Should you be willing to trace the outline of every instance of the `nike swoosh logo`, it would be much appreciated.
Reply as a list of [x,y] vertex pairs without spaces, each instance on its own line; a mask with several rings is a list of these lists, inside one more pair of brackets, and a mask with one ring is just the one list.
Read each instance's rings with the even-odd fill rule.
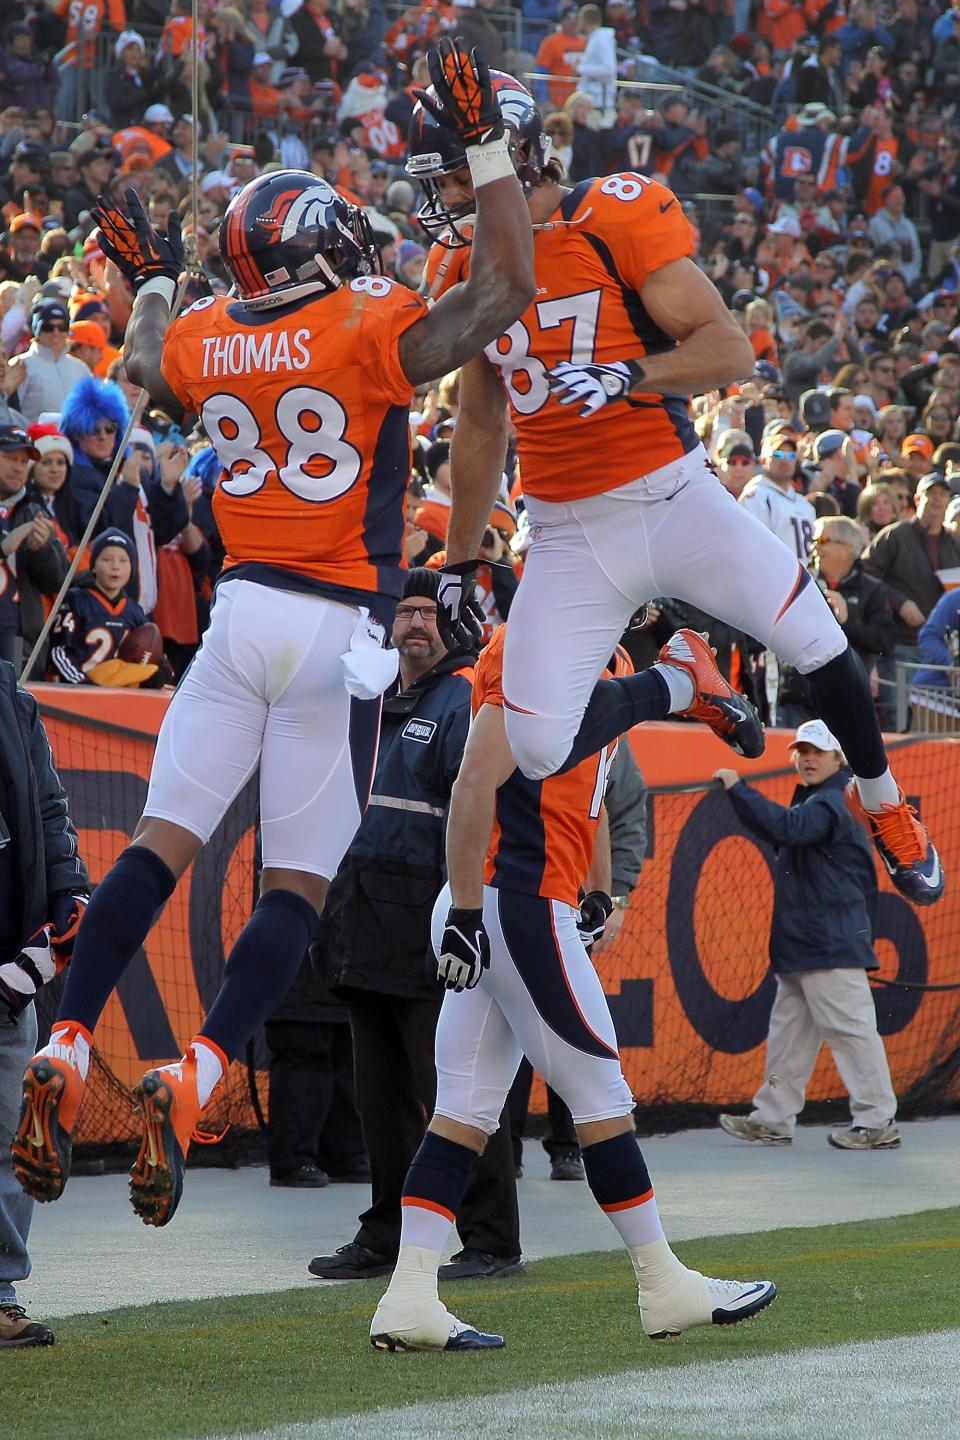
[[663,214],[675,203],[673,199],[670,201],[665,203],[661,203],[659,207],[660,213]]

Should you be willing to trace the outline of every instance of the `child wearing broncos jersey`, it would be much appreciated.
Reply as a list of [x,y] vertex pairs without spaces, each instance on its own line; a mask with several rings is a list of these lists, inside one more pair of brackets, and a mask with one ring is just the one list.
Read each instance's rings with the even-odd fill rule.
[[154,678],[160,669],[157,664],[132,664],[119,658],[118,651],[125,635],[146,622],[146,616],[138,603],[124,593],[131,576],[134,554],[133,540],[120,530],[108,530],[99,535],[91,547],[90,574],[69,590],[54,625],[51,653],[51,662],[61,681],[76,685],[88,683],[116,687],[140,686]]
[[[503,666],[511,621],[497,630],[476,665],[472,700],[474,720],[448,813],[447,849],[449,880],[434,909],[433,935],[441,979],[448,985],[436,1037],[437,1095],[435,1115],[406,1177],[399,1261],[370,1327],[373,1346],[390,1350],[459,1348],[450,1315],[436,1293],[439,1258],[474,1165],[498,1123],[505,1098],[524,1053],[567,1103],[576,1122],[586,1177],[594,1198],[621,1236],[635,1269],[641,1323],[646,1335],[660,1340],[700,1325],[736,1323],[767,1307],[777,1295],[773,1283],[717,1280],[688,1269],[672,1253],[663,1233],[649,1175],[635,1136],[632,1095],[622,1073],[614,1027],[602,986],[583,945],[601,935],[613,903],[601,890],[579,897],[603,872],[594,855],[608,771],[616,753],[620,724],[611,719],[600,748],[560,775],[531,781],[517,768],[506,736]],[[681,629],[662,650],[655,671],[664,679],[681,675],[695,690],[720,682],[711,652],[701,636]],[[633,677],[626,654],[618,650],[610,664],[615,686],[640,689],[650,676]],[[499,1348],[503,1338],[485,1334],[482,1348]]]

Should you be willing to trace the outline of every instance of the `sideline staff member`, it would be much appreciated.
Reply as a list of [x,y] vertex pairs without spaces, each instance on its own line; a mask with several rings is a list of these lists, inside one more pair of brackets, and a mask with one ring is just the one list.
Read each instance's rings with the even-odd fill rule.
[[846,808],[844,791],[850,775],[838,742],[820,719],[799,726],[792,753],[800,781],[789,808],[770,801],[728,769],[716,771],[740,820],[753,833],[777,847],[770,955],[778,986],[770,1018],[764,1079],[749,1117],[722,1114],[718,1119],[724,1131],[742,1140],[789,1145],[821,1044],[827,1043],[850,1098],[852,1127],[829,1133],[830,1145],[849,1150],[897,1149],[902,1141],[895,1120],[897,1104],[866,972],[879,966],[872,943],[877,887],[874,860],[867,834]]
[[[430,944],[430,925],[434,902],[443,885],[446,814],[469,728],[474,658],[467,650],[448,653],[437,631],[438,570],[419,568],[409,571],[391,637],[400,654],[400,689],[384,700],[380,745],[370,800],[359,829],[331,886],[324,913],[329,925],[323,938],[332,990],[348,1003],[353,1034],[356,1097],[372,1172],[372,1204],[361,1216],[356,1238],[333,1255],[315,1257],[307,1268],[321,1278],[354,1279],[390,1273],[396,1260],[400,1240],[402,1187],[410,1164],[422,1140],[436,1097],[434,1038],[444,991],[438,984]],[[440,1276],[448,1280],[514,1272],[521,1269],[517,1197],[508,1123],[502,1123],[479,1168],[459,1220],[464,1248]]]

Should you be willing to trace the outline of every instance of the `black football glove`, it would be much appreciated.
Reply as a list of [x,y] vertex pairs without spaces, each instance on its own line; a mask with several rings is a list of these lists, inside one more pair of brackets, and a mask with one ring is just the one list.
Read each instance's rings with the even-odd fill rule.
[[479,652],[482,642],[484,615],[476,596],[475,579],[478,566],[477,560],[441,566],[438,571],[439,581],[437,597],[437,625],[440,636],[449,651],[465,649]]
[[54,978],[57,968],[51,946],[50,927],[44,926],[37,930],[26,942],[17,958],[0,966],[0,1007],[5,1007],[12,1023],[17,1023],[19,1016],[35,998],[37,990]]
[[84,892],[62,892],[51,899],[51,917],[49,925],[51,941],[59,968],[66,964],[72,954],[74,942],[79,924],[89,900],[89,895]]
[[437,973],[438,979],[450,990],[458,992],[474,987],[490,964],[490,944],[483,922],[481,909],[461,909],[452,906],[448,913],[441,942]]
[[465,146],[485,144],[504,136],[504,123],[496,99],[488,66],[480,50],[474,47],[468,54],[459,41],[443,35],[438,42],[437,48],[428,51],[427,58],[431,82],[437,98],[419,90],[414,92],[438,122],[447,129],[453,129]]
[[578,365],[562,361],[549,372],[550,391],[562,405],[580,404],[579,414],[581,418],[594,415],[606,405],[625,398],[635,382],[643,378],[643,368],[636,362],[593,363]]
[[99,242],[104,254],[113,261],[137,292],[150,279],[167,278],[177,284],[184,267],[184,247],[179,216],[175,210],[171,212],[166,233],[157,231],[150,221],[137,192],[131,188],[125,191],[125,206],[101,194],[91,214],[99,228]]
[[580,903],[579,911],[578,930],[584,946],[588,947],[600,940],[603,935],[607,921],[612,913],[613,907],[611,897],[604,891],[592,891],[587,894]]

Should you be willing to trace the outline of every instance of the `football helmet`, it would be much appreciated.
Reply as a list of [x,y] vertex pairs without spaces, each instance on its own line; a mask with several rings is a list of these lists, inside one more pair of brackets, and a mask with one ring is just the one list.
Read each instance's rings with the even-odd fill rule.
[[244,186],[231,201],[219,230],[220,255],[234,282],[236,294],[248,308],[257,310],[281,306],[310,293],[329,293],[356,276],[382,273],[379,255],[366,215],[325,181],[307,171],[285,170],[263,174]]
[[[450,249],[471,244],[474,213],[473,200],[451,208],[444,204],[435,177],[453,173],[467,165],[466,149],[454,131],[442,125],[419,100],[411,118],[409,133],[409,157],[405,168],[407,174],[421,183],[426,193],[426,200],[417,213],[417,220],[428,236]],[[539,180],[551,152],[551,142],[544,130],[541,116],[532,95],[520,82],[504,72],[491,71],[496,98],[505,124],[510,153],[525,196],[529,195]],[[434,98],[433,86],[426,92]]]

